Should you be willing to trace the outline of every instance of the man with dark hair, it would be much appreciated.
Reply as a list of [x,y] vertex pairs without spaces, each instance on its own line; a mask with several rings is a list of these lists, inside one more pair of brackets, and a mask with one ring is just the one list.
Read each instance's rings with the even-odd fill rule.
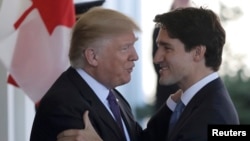
[[[212,11],[208,9],[188,7],[186,8],[181,8],[162,14],[156,16],[154,20],[160,29],[156,41],[158,47],[153,62],[160,65],[160,76],[159,83],[162,85],[169,85],[176,84],[182,89],[183,93],[179,95],[172,95],[167,100],[167,106],[164,105],[157,114],[153,116],[149,122],[146,130],[144,131],[146,136],[145,140],[164,139],[171,141],[181,140],[182,141],[207,141],[207,129],[209,124],[239,124],[238,114],[227,90],[217,72],[219,70],[222,60],[222,55],[226,34],[217,15]],[[180,109],[177,119],[173,119],[176,109]],[[160,130],[164,130],[165,134],[161,133]],[[165,127],[161,125],[165,123]]]
[[[159,64],[154,64],[154,69],[157,75],[156,93],[155,94],[156,99],[155,104],[155,108],[156,110],[159,109],[169,96],[169,95],[174,93],[175,92],[179,89],[178,85],[174,84],[170,85],[162,85],[158,82],[160,77],[159,70],[160,69]],[[190,0],[173,0],[172,5],[171,3],[170,11],[174,10],[181,7],[187,7],[191,6]],[[156,38],[157,38],[159,30],[159,27],[155,27],[153,31],[153,41],[152,48],[153,46],[152,52],[152,56],[154,57],[157,50]]]

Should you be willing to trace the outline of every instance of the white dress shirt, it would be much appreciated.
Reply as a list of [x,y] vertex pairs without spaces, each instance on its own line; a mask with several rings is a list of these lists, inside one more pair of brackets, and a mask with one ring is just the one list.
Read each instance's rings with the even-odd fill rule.
[[[205,86],[205,85],[219,77],[218,73],[216,72],[214,72],[207,76],[202,79],[190,87],[185,91],[183,92],[181,96],[181,100],[185,106],[186,106],[196,93]],[[171,97],[170,95],[166,102],[167,105],[173,112],[175,108],[177,103],[172,100]]]

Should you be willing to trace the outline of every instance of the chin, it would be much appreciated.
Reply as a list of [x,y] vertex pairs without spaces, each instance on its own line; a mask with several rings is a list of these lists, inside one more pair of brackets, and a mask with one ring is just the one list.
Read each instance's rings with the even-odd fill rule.
[[174,82],[172,82],[169,80],[160,79],[159,82],[160,85],[166,85],[166,86],[174,84]]
[[129,78],[125,79],[124,78],[121,85],[123,85],[129,83],[131,79]]
[[125,83],[125,84],[130,82],[131,79],[130,78],[126,80]]

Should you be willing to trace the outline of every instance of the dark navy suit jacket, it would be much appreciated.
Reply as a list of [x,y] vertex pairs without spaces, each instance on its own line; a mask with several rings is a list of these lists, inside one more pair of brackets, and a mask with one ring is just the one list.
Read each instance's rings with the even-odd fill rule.
[[172,111],[164,104],[160,110],[152,117],[147,126],[147,128],[144,132],[144,141],[207,141],[207,129],[208,125],[217,124],[239,124],[238,114],[230,97],[227,90],[224,85],[221,79],[217,78],[206,85],[199,91],[197,93],[186,106],[177,123],[175,127],[169,135],[168,131],[168,127],[170,118]]

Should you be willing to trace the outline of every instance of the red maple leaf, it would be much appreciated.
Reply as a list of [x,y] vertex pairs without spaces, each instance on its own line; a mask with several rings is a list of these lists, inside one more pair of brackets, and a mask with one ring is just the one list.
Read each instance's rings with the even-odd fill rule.
[[52,34],[55,27],[59,25],[63,25],[68,27],[72,27],[75,21],[74,5],[72,0],[32,0],[32,5],[26,10],[25,11],[17,21],[14,26],[17,29],[26,17],[33,9],[37,8],[41,16],[42,20],[43,20],[48,31],[50,35]]

